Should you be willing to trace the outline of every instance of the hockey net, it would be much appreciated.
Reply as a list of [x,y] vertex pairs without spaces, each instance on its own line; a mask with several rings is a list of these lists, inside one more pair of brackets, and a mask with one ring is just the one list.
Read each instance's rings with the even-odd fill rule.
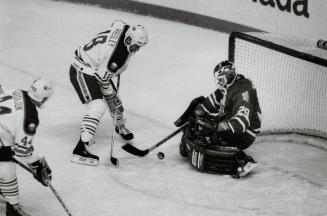
[[320,48],[316,47],[316,43],[308,40],[284,35],[258,32],[252,33],[246,33],[234,32],[230,35],[229,42],[229,59],[235,63],[236,70],[252,80],[257,90],[259,101],[262,111],[262,126],[261,131],[265,134],[279,134],[294,133],[308,135],[320,138],[327,139],[327,51]]

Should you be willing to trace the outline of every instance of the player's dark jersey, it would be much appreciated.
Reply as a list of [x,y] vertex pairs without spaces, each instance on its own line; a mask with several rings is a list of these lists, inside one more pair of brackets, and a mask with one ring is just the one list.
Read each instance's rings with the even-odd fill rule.
[[246,78],[242,75],[238,75],[233,85],[227,89],[227,93],[223,90],[218,89],[207,97],[203,103],[203,107],[205,111],[211,114],[217,114],[226,113],[227,117],[227,122],[233,133],[239,134],[244,132],[249,129],[253,131],[258,130],[261,126],[261,111],[258,99],[256,90],[253,86],[252,82]]

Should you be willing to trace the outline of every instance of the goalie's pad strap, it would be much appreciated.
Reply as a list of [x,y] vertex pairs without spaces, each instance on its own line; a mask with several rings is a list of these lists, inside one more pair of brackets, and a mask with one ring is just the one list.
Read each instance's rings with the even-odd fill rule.
[[205,171],[205,153],[199,149],[196,149],[194,148],[191,153],[190,158],[191,165],[201,171]]

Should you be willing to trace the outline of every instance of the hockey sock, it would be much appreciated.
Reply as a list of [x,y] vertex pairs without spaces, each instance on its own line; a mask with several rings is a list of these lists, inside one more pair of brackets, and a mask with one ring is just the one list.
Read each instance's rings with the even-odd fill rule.
[[16,177],[14,179],[10,180],[6,180],[0,179],[0,192],[7,201],[12,205],[18,204],[19,202],[19,196],[18,181]]
[[81,138],[83,142],[87,142],[93,138],[98,127],[100,121],[98,118],[98,117],[88,114],[85,114],[82,120],[81,127]]

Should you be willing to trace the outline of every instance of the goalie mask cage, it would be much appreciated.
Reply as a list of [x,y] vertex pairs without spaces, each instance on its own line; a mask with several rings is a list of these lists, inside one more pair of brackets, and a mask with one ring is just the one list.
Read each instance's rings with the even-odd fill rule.
[[258,32],[244,33],[238,32],[234,32],[230,34],[229,43],[229,60],[234,62],[237,71],[252,80],[257,91],[262,113],[262,125],[261,130],[263,134],[275,134],[296,133],[319,137],[327,140],[327,51],[317,47],[314,42],[292,36],[288,36],[277,34]]

